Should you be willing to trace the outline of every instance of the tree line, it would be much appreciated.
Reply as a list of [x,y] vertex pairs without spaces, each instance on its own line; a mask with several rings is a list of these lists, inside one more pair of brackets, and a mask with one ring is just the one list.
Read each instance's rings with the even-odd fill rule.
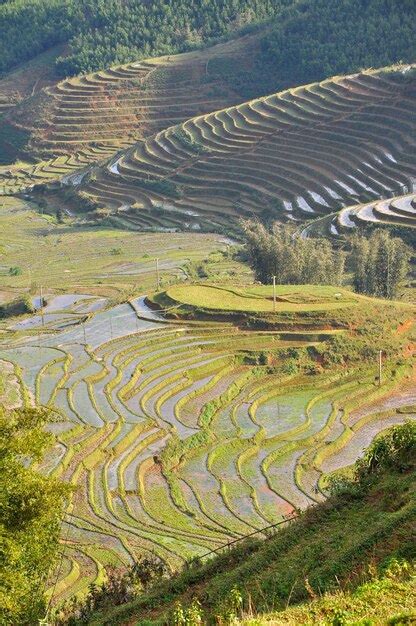
[[294,0],[153,0],[147,3],[140,0],[37,0],[12,0],[0,5],[0,22],[2,33],[0,48],[0,74],[16,65],[57,44],[69,43],[69,54],[57,59],[56,66],[59,75],[71,75],[93,71],[115,64],[143,58],[188,50],[244,27],[252,23],[270,18],[277,14],[282,5],[286,5]]
[[351,243],[350,263],[353,276],[353,285],[357,292],[391,299],[397,297],[400,285],[409,272],[411,252],[399,237],[393,237],[386,231],[375,231],[369,238],[358,234],[352,238]]
[[256,279],[266,284],[270,284],[274,275],[278,284],[317,284],[340,285],[346,283],[350,273],[354,289],[359,293],[391,299],[397,297],[401,284],[408,274],[410,267],[411,251],[403,241],[384,230],[376,230],[368,237],[362,234],[354,235],[348,243],[348,251],[335,249],[329,239],[319,238],[301,239],[293,226],[274,223],[269,229],[257,220],[243,220],[241,224],[244,237],[247,259],[255,274]]
[[261,49],[258,55],[256,72],[265,74],[264,89],[271,92],[287,86],[311,82],[340,73],[349,73],[365,67],[383,67],[399,61],[410,62],[416,60],[416,40],[412,32],[416,16],[416,3],[412,0],[341,0],[332,3],[325,0],[157,0],[147,2],[140,0],[12,0],[0,3],[0,22],[2,33],[0,45],[0,74],[57,44],[68,43],[69,53],[56,60],[58,75],[72,75],[101,69],[110,65],[147,57],[178,52],[202,46],[208,42],[248,28],[265,21],[270,24],[261,37]]
[[332,2],[325,0],[305,0],[301,2],[293,3],[283,11],[271,30],[262,39],[262,52],[259,59],[262,69],[266,64],[270,78],[278,88],[317,81],[339,74],[346,74],[372,67],[377,68],[400,62],[408,63],[416,61],[416,39],[413,32],[416,15],[416,3],[412,0],[339,0]]

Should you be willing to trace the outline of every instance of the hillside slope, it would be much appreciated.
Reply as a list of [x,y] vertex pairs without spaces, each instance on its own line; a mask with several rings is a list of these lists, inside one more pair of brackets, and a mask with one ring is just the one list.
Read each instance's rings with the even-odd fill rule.
[[202,51],[141,61],[66,80],[41,90],[31,97],[24,99],[0,120],[0,145],[12,163],[15,157],[36,159],[72,153],[81,148],[106,147],[115,151],[126,143],[131,143],[169,126],[199,114],[240,102],[244,99],[228,86],[227,77],[210,72],[210,64],[216,57],[237,59],[240,66],[249,69],[252,62],[253,50],[258,44],[256,37],[246,36]]
[[192,228],[229,226],[240,217],[255,214],[264,217],[302,221],[331,213],[346,206],[412,192],[416,176],[415,146],[416,72],[414,66],[398,67],[341,77],[289,90],[196,117],[166,129],[123,151],[105,165],[95,169],[77,188],[97,205],[125,211],[131,208],[131,221],[140,226],[142,214],[147,220],[153,212],[178,225]]
[[[112,610],[110,598],[100,600],[106,608],[83,622],[96,626],[154,624],[179,624],[178,600],[184,614],[192,604],[196,611],[188,613],[190,624],[197,624],[196,615],[204,623],[235,623],[235,617],[256,617],[255,625],[265,623],[268,619],[277,624],[350,624],[353,618],[367,618],[366,624],[414,624],[416,591],[411,579],[412,569],[400,568],[393,560],[415,560],[416,483],[415,460],[416,426],[409,424],[394,429],[370,448],[363,463],[356,469],[357,481],[340,488],[329,500],[307,511],[298,519],[265,540],[247,539],[201,565],[196,563],[171,579],[159,582],[130,604]],[[386,577],[382,594],[376,580],[371,594],[371,581],[375,572],[384,570]],[[297,609],[284,610],[290,605],[295,605],[308,599],[314,602]],[[337,590],[338,595],[318,599],[323,593]],[[398,613],[402,614],[402,621],[386,621]],[[353,611],[349,615],[338,608],[348,608]],[[354,589],[361,586],[361,591],[354,596]]]

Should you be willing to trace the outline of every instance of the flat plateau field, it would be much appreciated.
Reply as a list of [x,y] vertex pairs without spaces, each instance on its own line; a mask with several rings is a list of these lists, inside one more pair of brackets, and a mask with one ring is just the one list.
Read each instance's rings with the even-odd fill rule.
[[176,285],[167,289],[166,296],[179,305],[184,305],[206,309],[249,312],[291,312],[326,311],[354,305],[360,303],[360,297],[348,291],[338,287],[309,285],[276,285],[276,303],[273,302],[273,288],[265,286],[251,286],[245,289],[232,288],[206,285]]

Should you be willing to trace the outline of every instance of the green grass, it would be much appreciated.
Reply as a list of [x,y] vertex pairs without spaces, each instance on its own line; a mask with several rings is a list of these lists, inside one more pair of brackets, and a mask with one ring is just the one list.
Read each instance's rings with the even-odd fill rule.
[[244,616],[235,623],[241,626],[319,626],[333,626],[402,626],[414,624],[416,620],[416,603],[415,568],[411,565],[399,562],[390,566],[385,573],[372,576],[369,571],[369,580],[360,585],[353,591],[345,591],[341,588],[333,593],[326,593],[321,597],[308,603],[302,604],[297,607],[289,608],[279,613],[265,613],[254,616]]
[[[176,285],[166,290],[166,296],[179,305],[183,305],[219,311],[256,312],[273,312],[273,287],[259,286],[242,289],[229,289],[224,287],[209,285]],[[276,312],[292,312],[325,311],[334,310],[359,304],[360,299],[357,295],[338,287],[311,285],[277,285],[276,290]]]

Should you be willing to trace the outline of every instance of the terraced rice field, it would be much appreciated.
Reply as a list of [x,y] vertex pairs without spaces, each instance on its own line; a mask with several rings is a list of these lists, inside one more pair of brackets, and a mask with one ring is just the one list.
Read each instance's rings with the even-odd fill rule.
[[[124,148],[158,131],[197,115],[219,109],[241,101],[242,97],[230,88],[225,77],[210,74],[209,63],[219,56],[238,57],[243,64],[250,56],[250,37],[241,40],[224,43],[202,51],[135,62],[67,80],[44,87],[31,98],[26,99],[12,107],[0,125],[0,145],[5,151],[23,158],[27,157],[41,159],[37,165],[23,164],[4,167],[0,171],[0,193],[11,194],[23,189],[29,189],[35,184],[61,180],[68,184],[79,182],[86,167],[92,163],[99,163]],[[10,96],[5,85],[5,107],[9,106]],[[2,86],[0,82],[0,110],[2,106]],[[16,153],[15,144],[21,141],[22,146]]]
[[[86,590],[89,583],[102,581],[108,565],[125,566],[142,555],[153,551],[173,569],[192,557],[202,556],[232,540],[276,522],[323,497],[320,487],[321,475],[353,461],[377,431],[407,418],[407,413],[397,414],[394,408],[414,402],[407,392],[390,401],[390,410],[377,409],[378,398],[391,390],[409,369],[402,365],[380,391],[375,385],[372,370],[359,377],[350,371],[307,377],[276,376],[265,367],[250,365],[246,355],[273,348],[303,346],[315,341],[294,330],[281,336],[274,332],[246,331],[227,323],[169,322],[148,308],[141,297],[106,309],[100,298],[66,294],[51,300],[42,315],[11,323],[6,340],[1,341],[0,358],[23,403],[50,406],[57,419],[50,426],[58,441],[41,465],[43,470],[79,486],[63,523],[64,562],[54,596],[55,601]],[[324,326],[319,331],[321,340],[334,331]],[[364,406],[358,414],[352,411],[357,405]]]
[[178,223],[189,222],[195,229],[207,222],[220,228],[238,217],[255,213],[299,221],[326,215],[347,206],[412,192],[416,173],[414,152],[416,91],[415,69],[411,67],[387,71],[370,71],[304,86],[192,118],[163,130],[122,152],[97,171],[94,180],[79,186],[97,203],[116,209],[134,207],[135,220],[146,219],[155,208],[168,219],[175,218]]
[[416,197],[414,193],[394,197],[387,199],[378,200],[346,207],[334,215],[330,215],[316,220],[302,230],[302,236],[309,236],[313,234],[336,237],[353,232],[354,229],[361,227],[377,225],[392,226],[397,226],[401,228],[408,228],[412,229],[416,228]]

